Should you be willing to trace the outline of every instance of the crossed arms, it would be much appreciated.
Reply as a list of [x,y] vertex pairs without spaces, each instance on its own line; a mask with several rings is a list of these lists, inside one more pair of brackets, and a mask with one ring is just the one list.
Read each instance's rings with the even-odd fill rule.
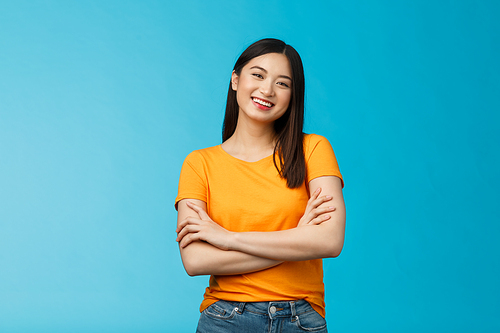
[[181,256],[186,271],[190,276],[201,275],[230,275],[247,273],[261,270],[278,265],[284,261],[298,261],[339,256],[344,243],[345,223],[345,207],[342,192],[342,187],[340,179],[334,176],[326,176],[313,179],[309,183],[310,198],[305,211],[296,228],[281,231],[267,232],[232,232],[225,229],[210,219],[206,212],[206,203],[200,200],[186,199],[179,201],[178,208],[177,230]]

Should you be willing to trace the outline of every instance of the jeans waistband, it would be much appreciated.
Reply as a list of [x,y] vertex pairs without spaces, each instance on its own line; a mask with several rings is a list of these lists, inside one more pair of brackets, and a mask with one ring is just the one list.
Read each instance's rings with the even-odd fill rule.
[[282,301],[260,302],[229,302],[236,306],[235,311],[241,314],[246,311],[248,311],[259,314],[264,315],[269,315],[270,318],[281,317],[294,317],[300,314],[305,312],[310,311],[310,306],[308,302],[304,300],[296,300],[294,301]]

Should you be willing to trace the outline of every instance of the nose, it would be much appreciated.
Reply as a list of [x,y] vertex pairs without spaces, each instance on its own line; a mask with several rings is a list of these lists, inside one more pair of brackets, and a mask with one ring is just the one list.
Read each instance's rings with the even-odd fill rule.
[[270,80],[263,80],[260,85],[259,89],[262,94],[266,96],[273,96],[274,94],[274,85],[272,81]]

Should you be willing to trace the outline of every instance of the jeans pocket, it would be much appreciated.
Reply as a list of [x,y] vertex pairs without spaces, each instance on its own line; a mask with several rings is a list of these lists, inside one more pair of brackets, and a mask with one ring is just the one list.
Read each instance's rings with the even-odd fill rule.
[[232,304],[228,302],[220,300],[206,308],[203,312],[207,315],[213,318],[226,320],[230,319],[234,317],[236,313],[236,307]]
[[326,320],[317,312],[310,306],[310,310],[299,314],[295,317],[296,321],[295,322],[298,327],[302,330],[308,332],[313,332],[327,329],[326,328]]

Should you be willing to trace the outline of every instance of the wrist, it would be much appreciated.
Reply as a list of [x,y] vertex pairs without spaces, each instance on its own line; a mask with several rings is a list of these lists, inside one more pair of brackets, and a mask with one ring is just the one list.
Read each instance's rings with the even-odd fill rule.
[[228,250],[237,251],[239,250],[238,246],[239,242],[239,234],[241,233],[231,231],[228,236],[227,239],[227,248]]

